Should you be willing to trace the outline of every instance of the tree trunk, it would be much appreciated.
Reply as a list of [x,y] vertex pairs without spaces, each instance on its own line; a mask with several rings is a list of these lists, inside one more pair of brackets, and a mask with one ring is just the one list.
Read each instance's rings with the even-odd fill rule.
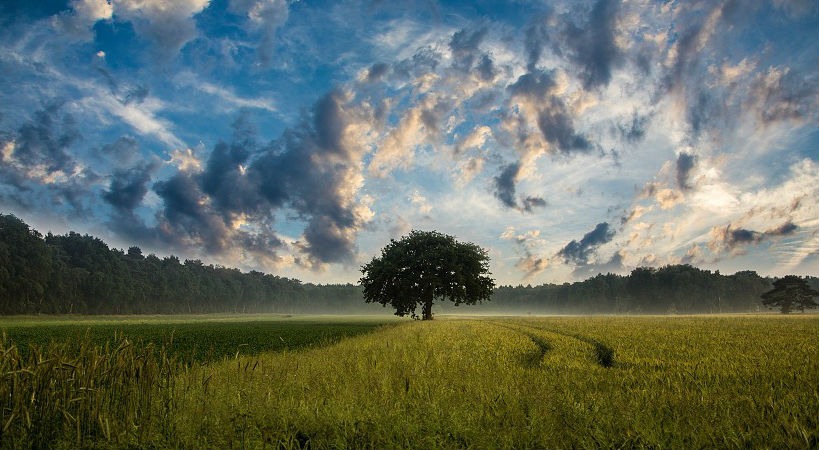
[[424,303],[423,307],[422,316],[422,320],[431,320],[433,319],[432,308],[433,302],[431,298]]

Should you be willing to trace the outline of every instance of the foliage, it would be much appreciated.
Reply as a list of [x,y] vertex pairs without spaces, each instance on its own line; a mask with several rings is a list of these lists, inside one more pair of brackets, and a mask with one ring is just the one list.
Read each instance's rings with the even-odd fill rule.
[[[819,433],[815,412],[819,406],[819,342],[816,338],[817,316],[768,316],[666,317],[590,317],[498,318],[409,322],[306,351],[259,354],[185,366],[174,364],[169,376],[144,377],[145,390],[126,398],[137,402],[109,405],[113,394],[103,382],[97,391],[71,391],[72,398],[96,398],[93,408],[66,411],[83,423],[79,435],[66,415],[54,414],[58,387],[72,378],[60,369],[49,369],[55,384],[34,392],[27,383],[28,371],[46,370],[47,362],[19,365],[0,375],[6,379],[17,377],[19,389],[3,400],[18,405],[21,416],[5,415],[7,433],[0,438],[0,447],[12,448],[33,442],[48,443],[47,447],[186,448],[762,448],[817,448]],[[599,360],[597,343],[617,352],[607,367]],[[138,419],[127,410],[149,398],[151,407]],[[120,346],[114,345],[86,361],[99,365]],[[25,414],[47,419],[36,429],[27,425]],[[49,353],[46,360],[65,361],[59,353]],[[130,367],[125,361],[103,368]],[[134,342],[135,357],[145,352]],[[66,359],[81,371],[78,360]]]
[[819,291],[811,288],[808,284],[806,280],[797,276],[789,275],[777,280],[773,284],[773,289],[762,294],[762,303],[770,308],[776,307],[780,308],[781,313],[786,314],[790,313],[792,309],[799,309],[803,314],[806,308],[816,308],[819,304],[813,298],[819,296]]
[[144,257],[139,247],[130,247],[127,252],[110,248],[99,238],[72,232],[62,235],[42,235],[14,216],[0,214],[0,315],[17,314],[177,314],[225,312],[235,313],[256,312],[282,313],[332,311],[364,312],[360,288],[351,284],[319,286],[256,271],[243,273],[236,269],[204,264],[198,260],[181,261],[175,256],[160,258],[152,254]]
[[432,305],[437,298],[452,301],[456,306],[462,304],[473,304],[490,299],[495,283],[490,277],[488,253],[475,244],[458,242],[454,237],[433,231],[429,232],[414,230],[398,241],[393,240],[383,249],[380,257],[375,257],[361,269],[363,276],[360,280],[366,302],[393,306],[398,316],[410,315],[417,319],[416,308],[421,307],[423,320],[432,320]]
[[[496,288],[491,305],[480,305],[475,308],[482,313],[556,314],[612,313],[619,314],[678,314],[756,312],[761,308],[760,295],[770,289],[772,280],[761,276],[752,271],[741,271],[731,275],[697,268],[690,265],[671,265],[658,268],[638,267],[628,275],[600,274],[586,280],[570,283],[533,286],[503,286]],[[819,287],[819,278],[809,277],[805,280],[814,287]]]

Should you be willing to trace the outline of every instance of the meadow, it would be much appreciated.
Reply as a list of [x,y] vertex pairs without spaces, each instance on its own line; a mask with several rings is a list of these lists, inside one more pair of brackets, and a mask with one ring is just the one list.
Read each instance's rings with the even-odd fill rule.
[[[33,324],[37,319],[2,321],[0,326],[6,333],[1,348],[2,447],[313,448],[812,448],[819,446],[819,316],[735,315],[731,316],[641,317],[446,317],[420,322],[387,319],[257,318],[249,323],[266,323],[269,330],[302,327],[305,345],[263,348],[251,353],[224,350],[203,359],[178,347],[179,338],[202,327],[242,323],[239,319],[197,320],[183,317],[162,324],[166,333],[173,329],[173,342],[140,337],[128,321],[107,341],[93,341],[93,331],[39,348],[39,342],[29,349],[21,329],[44,330],[66,325]],[[356,331],[330,338],[322,334],[322,323],[331,329],[355,325]],[[223,349],[243,344],[247,335],[230,332],[225,339]],[[218,335],[216,327],[200,335]]]

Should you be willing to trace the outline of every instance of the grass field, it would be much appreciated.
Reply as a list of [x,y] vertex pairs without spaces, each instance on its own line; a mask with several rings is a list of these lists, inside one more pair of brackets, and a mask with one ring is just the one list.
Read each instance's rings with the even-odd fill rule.
[[343,338],[369,332],[380,326],[399,321],[388,316],[301,316],[261,314],[257,315],[212,315],[193,316],[104,316],[98,317],[80,316],[44,317],[32,316],[0,318],[0,332],[5,333],[7,340],[16,344],[25,356],[30,345],[44,347],[53,342],[79,342],[87,340],[101,346],[116,339],[125,338],[143,345],[150,343],[162,346],[179,360],[186,362],[205,362],[219,359],[226,356],[253,355],[268,351],[295,350],[308,347],[327,345]]
[[[121,337],[102,351],[93,343],[45,352],[24,358],[5,342],[0,372],[5,382],[1,445],[7,448],[32,443],[53,447],[294,448],[810,448],[819,447],[819,316],[588,317],[545,317],[443,318],[430,322],[389,321],[390,326],[377,328],[378,321],[370,321],[370,332],[341,339],[318,339],[298,349],[269,349],[244,356],[186,360],[161,344],[135,345]],[[315,336],[323,323],[332,328],[362,320],[279,319]],[[199,328],[182,318],[168,324],[176,339]],[[1,326],[13,337],[22,327],[49,328],[5,322]]]

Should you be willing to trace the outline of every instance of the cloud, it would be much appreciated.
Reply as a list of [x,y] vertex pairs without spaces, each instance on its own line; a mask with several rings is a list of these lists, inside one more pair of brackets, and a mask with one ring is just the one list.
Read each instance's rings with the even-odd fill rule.
[[432,211],[432,206],[428,202],[426,197],[425,197],[416,189],[410,194],[409,199],[411,203],[417,207],[419,212],[423,214],[427,214]]
[[459,154],[473,148],[477,149],[484,146],[489,138],[493,135],[492,130],[490,127],[483,125],[479,125],[474,128],[472,132],[457,143],[455,147],[455,153]]
[[679,153],[676,163],[676,177],[678,188],[684,191],[690,190],[691,186],[689,180],[690,173],[695,166],[697,161],[696,155],[684,152]]
[[767,71],[758,73],[752,82],[750,88],[749,97],[744,109],[755,112],[759,122],[765,126],[775,122],[792,120],[799,121],[814,117],[816,108],[819,107],[819,79],[813,74],[804,74],[785,68],[770,67]]
[[104,20],[111,20],[113,13],[113,5],[106,0],[71,0],[71,10],[62,13],[52,18],[52,23],[55,28],[60,31],[64,37],[68,37],[77,41],[85,41],[93,38],[92,27],[97,21]]
[[142,98],[139,102],[126,102],[101,89],[96,89],[77,103],[89,113],[95,113],[102,118],[113,114],[142,135],[147,135],[151,136],[172,148],[181,148],[185,147],[181,139],[176,136],[172,130],[175,126],[166,119],[157,116],[165,107],[164,103],[158,99],[151,97]]
[[765,231],[764,234],[767,236],[785,236],[793,234],[799,227],[792,222],[788,221],[779,226]]
[[619,65],[624,59],[623,51],[617,46],[615,35],[620,4],[620,0],[597,0],[586,16],[576,9],[558,15],[550,10],[535,18],[525,30],[524,42],[528,72],[533,74],[546,48],[550,48],[554,55],[568,60],[585,90],[590,90],[608,85],[612,76],[612,69]]
[[710,234],[711,238],[707,246],[715,253],[729,252],[733,254],[744,252],[744,247],[751,245],[758,245],[767,240],[778,237],[792,235],[799,227],[790,221],[786,221],[785,223],[762,232],[757,231],[735,226],[731,224],[723,227],[713,227]]
[[545,242],[540,237],[540,230],[532,230],[526,233],[516,236],[514,227],[508,226],[501,235],[500,239],[513,241],[516,245],[520,256],[515,265],[516,268],[524,273],[524,279],[530,278],[540,273],[548,268],[550,264],[549,259],[535,254],[535,248],[542,246]]
[[229,6],[230,11],[245,14],[258,39],[256,50],[259,63],[264,67],[269,67],[273,61],[277,30],[287,22],[289,15],[289,9],[287,0],[231,0]]
[[522,206],[521,204],[521,209],[526,212],[531,212],[535,208],[542,208],[548,205],[547,204],[546,200],[540,197],[534,196],[527,196],[521,200]]
[[377,149],[370,162],[368,169],[370,174],[377,177],[384,177],[388,175],[394,170],[400,168],[404,169],[409,168],[413,161],[416,147],[434,139],[438,129],[438,112],[436,107],[439,103],[435,95],[430,95],[421,100],[418,104],[406,111],[396,127],[390,130],[378,145]]
[[[557,95],[559,87],[552,72],[537,71],[524,74],[507,87],[511,105],[517,104],[521,107],[524,118],[529,121],[534,121],[544,140],[549,143],[552,151],[568,154],[578,151],[585,152],[591,150],[592,145],[589,139],[575,130],[574,121],[571,112],[561,97]],[[529,132],[523,127],[518,126],[518,142],[524,142]]]
[[661,189],[656,191],[654,195],[655,199],[659,205],[662,210],[667,210],[673,208],[684,200],[684,196],[678,191],[671,189],[665,188],[667,189]]
[[307,220],[302,248],[315,267],[325,263],[350,262],[355,251],[355,239],[359,229],[372,218],[373,214],[368,205],[358,199],[358,192],[363,183],[360,160],[367,149],[358,143],[365,133],[371,116],[347,104],[349,98],[342,91],[332,91],[316,103],[311,120],[294,127],[250,165],[247,173],[259,180],[259,190],[262,196],[273,205],[286,203]]
[[547,102],[544,108],[539,112],[537,120],[538,126],[546,140],[556,146],[560,152],[569,154],[574,151],[588,151],[593,147],[588,138],[576,132],[574,126],[573,120],[564,102],[553,96]]
[[148,163],[147,165],[126,170],[117,171],[112,175],[108,190],[102,193],[102,198],[117,210],[126,211],[132,211],[141,203],[148,191],[148,184],[150,183],[153,172],[158,168],[158,164],[154,163]]
[[629,213],[621,217],[621,225],[624,225],[634,220],[638,219],[644,215],[651,210],[651,207],[647,208],[640,205],[635,205]]
[[127,168],[132,166],[141,156],[138,142],[133,136],[127,135],[123,135],[111,143],[104,145],[100,148],[98,153],[101,158],[108,161],[116,167],[121,168]]
[[608,85],[611,79],[612,68],[622,61],[623,56],[615,41],[615,34],[616,20],[620,5],[620,0],[598,0],[593,7],[589,15],[587,23],[582,27],[577,27],[571,17],[566,17],[561,23],[565,24],[562,30],[560,45],[555,51],[559,53],[565,49],[570,60],[575,63],[578,70],[578,75],[585,89],[592,89]]
[[171,151],[170,154],[171,159],[170,163],[175,165],[183,172],[197,172],[201,170],[202,164],[201,160],[197,157],[192,149],[188,148],[184,149],[176,149]]
[[126,20],[132,22],[137,33],[153,43],[153,50],[160,60],[167,61],[174,58],[185,45],[196,37],[198,33],[193,16],[201,12],[210,4],[210,0],[177,0],[170,2],[163,0],[118,0],[112,3],[116,20]]
[[611,241],[615,235],[615,231],[611,229],[607,222],[597,224],[593,230],[585,234],[580,241],[573,240],[560,250],[557,255],[563,258],[564,262],[579,265],[588,265],[589,257],[595,253],[598,247]]
[[[220,142],[212,150],[201,172],[181,171],[166,180],[157,182],[153,187],[165,205],[158,217],[160,238],[177,246],[188,248],[203,247],[213,253],[228,253],[237,249],[259,252],[261,256],[276,258],[275,250],[284,244],[274,230],[274,213],[286,207],[306,223],[301,240],[293,247],[305,254],[296,260],[315,269],[322,268],[325,264],[350,262],[354,258],[356,234],[373,216],[367,198],[359,197],[358,192],[363,182],[360,161],[365,149],[357,146],[358,140],[365,131],[368,116],[347,103],[350,98],[342,91],[333,91],[316,102],[311,115],[286,131],[281,138],[267,145],[259,145],[246,117],[241,115],[235,123],[232,143]],[[265,242],[278,244],[264,252],[256,245]]]
[[517,202],[515,197],[516,191],[516,178],[520,169],[519,163],[513,163],[503,167],[500,174],[494,178],[494,183],[495,189],[494,193],[496,198],[500,200],[503,205],[508,208],[517,208]]
[[379,80],[387,74],[390,68],[388,64],[381,62],[374,64],[367,70],[365,80],[371,83]]
[[601,263],[594,263],[577,266],[572,272],[574,277],[580,279],[585,279],[601,273],[620,273],[625,272],[626,268],[623,262],[626,253],[622,250],[615,252],[608,261]]
[[550,37],[548,22],[551,14],[547,12],[533,19],[524,31],[524,44],[526,55],[526,59],[527,63],[526,68],[528,72],[534,72],[543,52],[545,44],[548,44]]
[[67,181],[68,177],[75,174],[80,168],[72,155],[71,147],[81,138],[72,115],[61,113],[62,102],[54,102],[36,112],[3,142],[3,166],[0,170],[3,183],[22,189],[24,180],[31,180],[44,184],[53,184]]
[[632,114],[630,122],[622,123],[618,123],[616,126],[621,138],[627,142],[633,144],[642,140],[645,136],[646,130],[651,120],[652,115],[639,115],[636,111]]
[[479,46],[486,36],[488,31],[486,27],[482,27],[474,31],[470,31],[463,29],[453,34],[449,43],[449,47],[453,58],[453,66],[467,72],[471,71],[473,65],[476,58],[480,51]]

